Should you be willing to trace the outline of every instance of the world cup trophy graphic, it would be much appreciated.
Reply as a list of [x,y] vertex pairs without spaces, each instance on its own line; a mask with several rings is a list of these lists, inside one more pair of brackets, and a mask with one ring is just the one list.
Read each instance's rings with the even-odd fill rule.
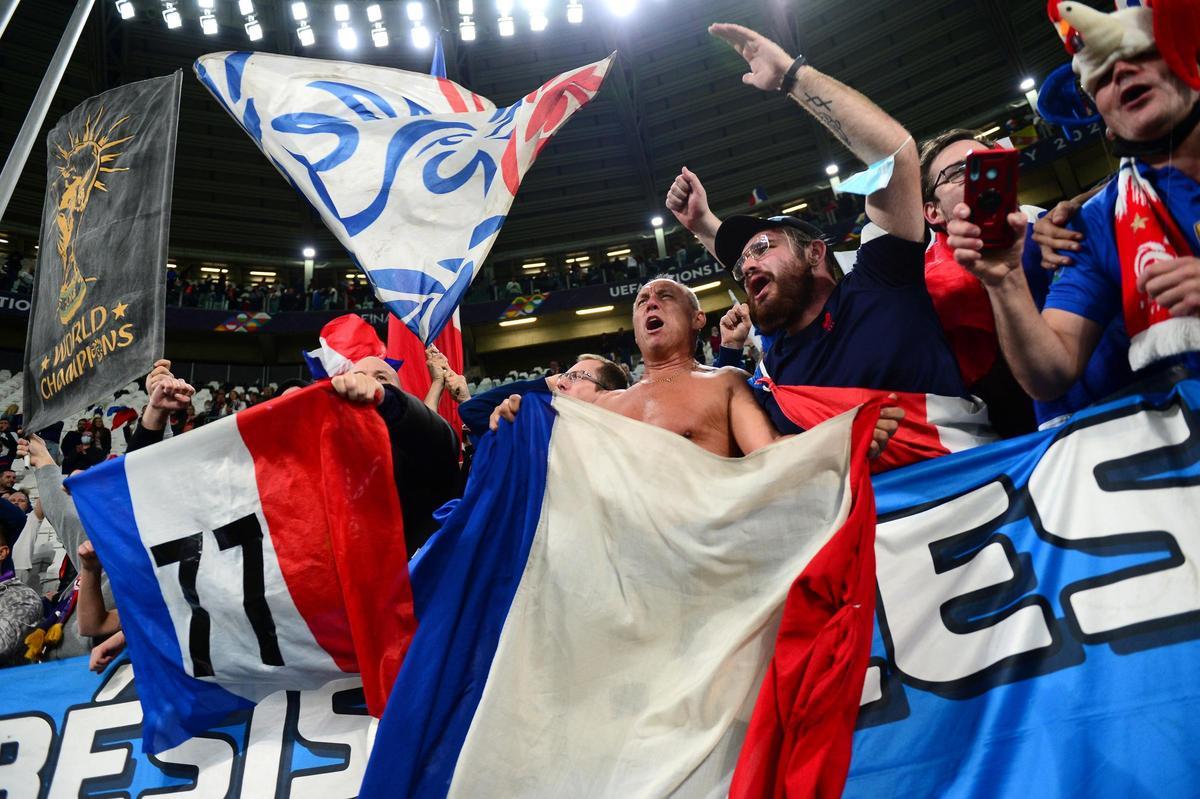
[[59,145],[55,146],[58,163],[56,183],[59,193],[55,222],[58,234],[56,250],[62,267],[62,279],[57,304],[58,318],[63,325],[67,324],[81,308],[86,296],[88,283],[95,281],[96,277],[84,277],[76,258],[76,244],[93,190],[108,191],[100,178],[102,173],[123,172],[129,169],[109,165],[122,155],[108,150],[131,140],[133,135],[113,140],[114,131],[129,119],[128,115],[119,119],[102,132],[104,110],[100,109],[95,116],[87,119],[80,134],[69,133],[68,150]]

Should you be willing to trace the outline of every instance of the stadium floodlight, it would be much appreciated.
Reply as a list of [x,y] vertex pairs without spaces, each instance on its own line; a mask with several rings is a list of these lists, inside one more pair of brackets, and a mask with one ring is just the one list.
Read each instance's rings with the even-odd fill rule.
[[200,17],[201,29],[205,35],[217,35],[219,28],[216,18],[213,14],[205,14]]
[[414,46],[418,49],[426,49],[431,45],[432,41],[429,29],[423,25],[418,24],[413,27],[411,34],[411,39]]
[[837,164],[828,164],[825,169],[826,174],[830,176],[834,176],[838,174],[839,168]]
[[389,42],[389,36],[385,27],[381,24],[377,24],[371,31],[371,36],[374,46],[378,48],[383,48],[388,46]]
[[253,2],[253,0],[239,0],[239,12],[244,16],[248,16],[255,13]]
[[366,6],[366,12],[367,18],[370,23],[378,23],[382,21],[383,17],[382,10],[378,3],[374,3]]
[[215,7],[215,0],[197,0],[197,4],[199,8],[203,11],[213,11]]
[[297,36],[301,46],[308,47],[315,45],[315,34],[310,25],[302,24],[297,30]]
[[304,21],[308,19],[308,11],[305,2],[292,2],[291,9],[294,20],[300,22]]
[[503,37],[512,37],[515,33],[515,23],[513,17],[500,17],[498,21],[498,28],[499,34]]
[[1034,78],[1030,77],[1026,77],[1025,79],[1020,82],[1019,88],[1023,91],[1027,91],[1031,90],[1036,86],[1036,82]]
[[535,13],[530,15],[530,29],[535,32],[540,32],[546,29],[548,22],[548,18],[543,14]]
[[121,18],[126,20],[133,18],[136,14],[136,10],[130,0],[116,0],[115,6]]
[[611,12],[616,16],[621,17],[629,16],[636,8],[637,4],[637,0],[606,0],[606,4]]
[[246,22],[244,26],[248,37],[251,41],[260,41],[263,37],[263,29],[261,25],[252,14]]
[[573,24],[580,24],[583,20],[583,6],[576,0],[570,0],[567,7],[567,22]]
[[462,41],[467,42],[475,41],[476,35],[475,23],[469,19],[471,18],[464,18],[460,24],[460,37]]
[[406,12],[408,20],[415,22],[421,22],[424,18],[424,7],[422,3],[418,2],[408,2],[406,5]]
[[173,2],[164,2],[162,15],[166,24],[169,29],[176,29],[182,26],[182,19],[180,14]]
[[303,256],[310,259],[316,257],[316,250],[311,246],[307,246],[303,248],[302,253]]
[[352,50],[357,48],[358,42],[356,30],[348,26],[344,26],[338,29],[337,36],[338,43],[341,48],[347,50]]
[[655,216],[650,220],[652,227],[659,228],[663,226],[663,217],[659,216]]
[[514,6],[514,0],[496,0],[496,7],[498,12],[501,17],[511,17]]
[[350,21],[350,6],[346,3],[338,3],[334,5],[334,15],[336,22],[343,23]]
[[458,11],[461,16],[472,16],[474,13],[473,0],[458,0]]

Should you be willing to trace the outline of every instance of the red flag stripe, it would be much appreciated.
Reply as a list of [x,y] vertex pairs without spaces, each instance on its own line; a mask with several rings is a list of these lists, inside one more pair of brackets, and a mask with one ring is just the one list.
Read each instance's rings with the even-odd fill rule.
[[[387,428],[372,406],[352,405],[337,398],[326,381],[288,396],[288,413],[272,413],[279,401],[267,401],[236,415],[238,431],[254,459],[258,493],[277,558],[291,598],[316,639],[342,670],[362,674],[369,712],[380,715],[415,627],[400,506],[395,490]],[[297,420],[310,424],[313,447],[295,448]]]

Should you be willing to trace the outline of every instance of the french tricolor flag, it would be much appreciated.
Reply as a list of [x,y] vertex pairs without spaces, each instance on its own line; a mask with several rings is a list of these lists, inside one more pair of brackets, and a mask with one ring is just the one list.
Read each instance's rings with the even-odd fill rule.
[[749,201],[750,206],[755,206],[765,202],[768,198],[764,188],[762,187],[755,187],[752,191]]
[[379,716],[415,627],[399,502],[394,483],[387,429],[374,407],[348,404],[323,382],[93,468],[67,481],[79,513],[110,580],[138,678],[146,752],[162,752],[281,689],[313,689],[360,672],[370,712]]
[[482,438],[465,496],[411,564],[414,600],[420,622],[378,731],[360,797],[562,797],[838,795],[845,779],[871,639],[874,602],[874,505],[865,458],[879,406],[852,411],[744,458],[717,458],[673,433],[570,399],[526,395],[516,422]]
[[[765,378],[760,380],[774,396],[781,410],[793,423],[806,430],[864,403],[874,402],[902,408],[906,414],[881,456],[871,462],[871,472],[878,473],[994,442],[999,439],[991,426],[986,404],[974,397],[956,397],[912,392],[890,392],[870,389],[809,386],[780,386]],[[888,395],[895,393],[897,400],[887,399]]]

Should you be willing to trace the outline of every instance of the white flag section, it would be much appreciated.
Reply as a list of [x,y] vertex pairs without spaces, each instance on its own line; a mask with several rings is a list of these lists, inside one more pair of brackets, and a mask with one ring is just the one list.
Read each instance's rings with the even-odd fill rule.
[[200,57],[194,67],[199,78],[286,177],[309,200],[370,279],[380,300],[427,344],[433,341],[451,316],[486,257],[510,209],[521,180],[549,138],[598,92],[614,56],[559,75],[504,109],[444,78],[369,65],[244,52],[223,52]]
[[[559,396],[553,426],[517,434],[529,445],[544,432],[549,441],[544,474],[544,488],[531,488],[542,497],[528,552],[460,752],[437,751],[438,763],[455,762],[448,795],[458,797],[698,797],[726,795],[770,660],[788,591],[815,556],[847,522],[852,506],[850,451],[854,411],[741,459],[714,457],[676,434]],[[414,728],[424,701],[458,703],[464,688],[414,641],[383,722]],[[386,761],[426,758],[386,735],[388,756],[380,765],[380,780],[388,781]],[[420,622],[432,629],[453,625],[432,597]],[[454,555],[473,558],[475,580],[491,579],[482,560],[459,549]],[[429,739],[448,740],[436,720],[421,725]],[[422,788],[399,783],[391,795],[425,796]],[[469,657],[486,664],[488,646],[476,640]],[[441,779],[420,765],[416,781]],[[547,412],[530,401],[521,416]],[[485,515],[478,507],[462,511],[465,518]],[[441,558],[435,543],[425,557]],[[492,455],[486,468],[500,468]]]
[[[805,446],[784,444],[762,451],[755,468],[704,452],[675,434],[621,418],[590,405],[555,400],[561,417],[550,452],[548,488],[542,517],[523,580],[507,620],[483,697],[455,770],[449,796],[725,796],[773,647],[776,629],[789,588],[813,556],[843,524],[849,511],[849,435],[853,413],[813,430]],[[643,485],[636,502],[627,475],[649,476],[658,485]],[[655,469],[645,469],[645,453],[654,452]],[[599,447],[610,456],[594,458]]]

